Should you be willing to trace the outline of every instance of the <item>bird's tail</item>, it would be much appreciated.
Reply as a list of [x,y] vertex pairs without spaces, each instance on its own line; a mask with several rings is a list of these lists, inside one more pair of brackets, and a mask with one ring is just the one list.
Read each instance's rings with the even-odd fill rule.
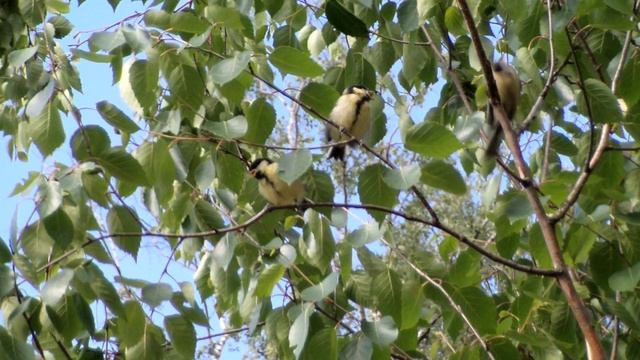
[[345,153],[346,152],[346,148],[344,144],[340,145],[335,145],[330,148],[328,156],[329,159],[333,159],[332,158],[337,160],[344,161]]
[[490,138],[485,152],[487,156],[493,157],[497,157],[502,138],[502,129],[499,125],[493,133]]

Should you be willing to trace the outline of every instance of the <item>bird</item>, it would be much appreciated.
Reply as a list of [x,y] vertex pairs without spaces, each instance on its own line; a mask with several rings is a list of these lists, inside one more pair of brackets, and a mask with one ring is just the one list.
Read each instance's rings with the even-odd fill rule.
[[[520,96],[521,88],[520,80],[516,70],[502,59],[493,64],[493,74],[498,92],[502,105],[509,120],[512,121],[516,112]],[[493,108],[489,107],[489,113],[488,122],[491,127],[495,129],[488,142],[486,150],[486,154],[493,157],[497,156],[502,136],[503,129],[495,118],[493,112]]]
[[277,163],[267,158],[258,158],[251,163],[249,167],[249,173],[258,180],[258,189],[260,194],[270,203],[274,206],[300,204],[304,201],[305,190],[304,185],[299,179],[288,185],[279,175],[279,167]]
[[[376,92],[368,89],[362,85],[354,85],[345,89],[343,93],[338,99],[328,118],[334,123],[340,127],[338,128],[328,125],[326,129],[327,142],[338,142],[348,140],[349,136],[341,132],[341,129],[345,129],[348,133],[358,139],[362,139],[370,129],[372,121],[369,104]],[[328,158],[344,161],[345,151],[345,144],[338,144],[331,147],[328,154]]]

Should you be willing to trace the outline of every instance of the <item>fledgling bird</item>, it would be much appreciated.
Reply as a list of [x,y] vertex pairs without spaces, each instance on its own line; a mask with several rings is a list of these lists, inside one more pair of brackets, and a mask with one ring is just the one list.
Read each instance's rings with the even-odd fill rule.
[[[353,85],[344,90],[343,94],[339,97],[329,116],[330,120],[347,131],[357,139],[362,139],[370,129],[372,122],[369,103],[375,94],[375,92],[367,89],[364,85]],[[338,128],[328,125],[326,129],[327,141],[332,142],[348,141],[349,137],[341,132]],[[328,157],[344,161],[345,151],[345,144],[331,146]]]
[[249,167],[250,175],[254,177],[258,180],[258,189],[260,194],[270,203],[277,206],[282,205],[301,204],[304,200],[304,196],[305,192],[304,185],[299,179],[288,185],[278,174],[279,168],[278,163],[266,158],[259,158],[251,163]]
[[[493,64],[493,74],[496,84],[499,96],[506,114],[510,121],[512,121],[517,109],[518,103],[520,98],[521,86],[519,77],[515,69],[509,65],[503,59]],[[503,130],[499,123],[495,118],[493,112],[493,108],[490,107],[489,112],[488,122],[491,127],[495,129],[488,142],[486,154],[493,157],[498,156],[498,151],[502,137]]]

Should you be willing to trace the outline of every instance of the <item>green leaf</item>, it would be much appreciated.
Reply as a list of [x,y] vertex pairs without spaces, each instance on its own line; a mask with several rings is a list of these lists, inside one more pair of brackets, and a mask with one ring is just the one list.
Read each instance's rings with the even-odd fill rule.
[[328,0],[326,4],[325,11],[329,23],[335,27],[339,31],[347,35],[358,37],[368,38],[368,30],[366,24],[351,13],[335,0]]
[[481,265],[480,261],[481,259],[479,254],[471,250],[467,250],[460,253],[456,260],[456,262],[451,266],[447,280],[458,287],[464,287],[476,285],[482,280]]
[[[194,14],[194,13],[183,11],[179,12],[171,13],[169,25],[173,31],[181,32],[185,32],[193,34],[200,34],[205,32],[210,27],[209,23]],[[145,22],[146,20],[146,13],[145,15]]]
[[97,174],[93,174],[89,172],[82,172],[82,183],[85,190],[90,199],[95,201],[102,206],[106,208],[108,205],[108,185],[104,178]]
[[407,330],[415,327],[418,322],[423,318],[422,310],[425,299],[424,297],[422,284],[415,278],[409,278],[404,281],[402,285],[402,307],[401,316],[402,322],[399,326],[400,330]]
[[204,124],[203,128],[210,131],[214,134],[224,139],[229,140],[239,138],[245,135],[247,131],[248,127],[247,119],[243,115],[238,115],[226,121],[209,121]]
[[[311,169],[302,180],[305,185],[305,197],[309,199],[314,203],[331,202],[333,201],[334,197],[335,188],[330,176],[325,172],[317,170]],[[330,209],[320,209],[319,207],[318,211],[327,215],[331,213]]]
[[70,144],[74,158],[80,161],[90,160],[92,155],[98,155],[103,153],[111,147],[110,137],[103,127],[95,125],[87,125],[77,130],[71,137]]
[[60,188],[60,184],[56,181],[52,180],[40,185],[38,191],[38,196],[39,200],[38,207],[38,211],[41,219],[45,218],[54,212],[59,208],[62,203],[62,193]]
[[402,323],[402,283],[400,278],[396,272],[387,268],[375,277],[371,285],[371,291],[376,297],[379,309],[382,314],[392,316],[396,324]]
[[128,300],[123,306],[124,315],[117,319],[118,329],[124,345],[127,347],[135,346],[143,337],[146,323],[145,314],[140,302],[137,300]]
[[304,289],[301,293],[301,297],[303,301],[317,302],[325,298],[335,291],[339,278],[339,273],[335,272],[332,272],[324,279],[318,284]]
[[383,234],[383,229],[380,229],[377,223],[373,222],[364,224],[354,231],[348,234],[346,240],[352,247],[357,248],[366,245],[366,244],[377,240],[381,238]]
[[169,150],[169,142],[164,139],[160,139],[154,142],[145,142],[137,148],[134,155],[144,169],[148,179],[155,179],[153,185],[159,202],[164,205],[171,199],[174,191],[173,182],[176,178],[176,169],[175,164]]
[[305,213],[304,217],[306,222],[303,231],[302,241],[298,242],[299,252],[307,261],[307,262],[323,272],[327,271],[329,265],[335,254],[335,243],[328,220],[312,209],[308,209]]
[[45,228],[47,232],[55,242],[58,247],[62,249],[66,249],[73,239],[74,235],[74,225],[67,213],[61,207],[43,220]]
[[[389,208],[393,208],[397,202],[398,191],[388,186],[384,179],[385,167],[379,163],[374,165],[369,165],[361,172],[358,183],[358,192],[362,203],[365,204],[377,205]],[[381,222],[385,218],[386,213],[373,210],[366,210],[376,221]]]
[[307,53],[289,46],[282,46],[275,49],[269,56],[269,61],[283,73],[304,77],[316,77],[321,75],[324,73],[324,69],[314,61],[310,59]]
[[387,74],[395,62],[397,61],[397,57],[394,49],[390,42],[386,41],[378,41],[370,49],[367,57],[369,61],[374,67],[378,74],[383,75]]
[[156,104],[157,98],[156,91],[158,84],[158,66],[154,61],[140,59],[142,60],[137,60],[130,65],[127,72],[123,69],[122,76],[126,78],[119,80],[122,82],[128,82],[131,87],[135,98],[143,109],[147,109],[152,107]]
[[[623,121],[623,115],[616,97],[613,94],[609,88],[605,84],[598,80],[592,78],[585,80],[584,85],[590,106],[592,116],[595,123],[615,123]],[[584,99],[583,92],[577,95],[577,106],[580,113],[586,116],[590,116]]]
[[[156,27],[164,30],[168,28],[173,15],[178,15],[176,14],[171,14],[165,11],[161,10],[147,10],[144,14],[143,18],[146,25],[150,27]],[[180,19],[174,20],[177,24],[188,18],[183,15]],[[196,16],[192,14],[188,14],[194,17]]]
[[119,316],[124,316],[124,309],[119,296],[111,281],[107,280],[101,270],[99,270],[96,265],[92,265],[87,273],[89,275],[82,279],[88,282],[91,289],[96,293],[97,297],[105,303],[110,311]]
[[[114,206],[109,211],[107,218],[107,223],[110,233],[126,233],[139,234],[141,231],[141,226],[136,218],[132,213],[133,210],[123,206]],[[140,244],[141,239],[140,235],[129,235],[127,236],[119,236],[113,237],[113,240],[118,247],[136,258]]]
[[140,129],[138,125],[134,122],[123,112],[119,108],[107,101],[99,101],[96,105],[98,112],[105,121],[114,127],[123,132],[129,134],[134,133]]
[[327,118],[340,95],[333,87],[321,83],[311,82],[304,87],[300,93],[299,97],[302,102],[310,107],[315,111],[326,118]]
[[126,181],[133,184],[140,185],[147,185],[148,183],[145,173],[139,162],[122,147],[114,147],[92,158],[97,164],[104,168],[108,175],[113,176],[120,180]]
[[428,56],[429,56],[424,48],[413,44],[404,44],[402,54],[402,74],[409,84],[413,84],[426,65],[428,60]]
[[564,135],[560,133],[553,131],[552,136],[551,146],[557,153],[568,156],[573,156],[578,153],[578,149],[574,143]]
[[620,85],[617,90],[617,95],[623,98],[629,108],[633,107],[640,99],[640,87],[636,85],[640,82],[640,59],[633,56],[625,66],[621,77],[620,78]]
[[466,287],[464,288],[455,290],[450,292],[453,299],[461,308],[470,321],[481,335],[486,335],[495,334],[497,318],[496,305],[490,297],[477,287]]
[[74,276],[74,271],[65,269],[59,272],[46,282],[42,289],[40,293],[42,300],[45,304],[53,306],[54,305],[61,301],[65,294],[69,285]]
[[497,216],[503,215],[512,221],[530,216],[532,214],[533,210],[530,203],[527,198],[526,195],[518,191],[511,190],[500,195],[496,201],[495,212]]
[[397,12],[398,20],[401,28],[403,32],[408,33],[419,28],[420,25],[417,10],[417,5],[416,0],[404,0],[398,7]]
[[215,5],[210,5],[205,8],[204,13],[205,17],[210,20],[213,25],[223,26],[228,28],[242,30],[244,35],[248,37],[253,37],[253,30],[252,21],[248,16],[241,13],[238,9],[231,7],[226,7]]
[[48,156],[63,143],[65,139],[65,135],[60,116],[55,102],[51,102],[46,105],[44,111],[39,112],[39,115],[30,118],[29,123],[29,133],[39,150],[43,156]]
[[255,291],[255,295],[261,298],[266,298],[270,297],[274,287],[280,280],[286,271],[286,267],[278,264],[274,264],[265,268],[265,269],[261,271],[258,277],[257,285]]
[[158,306],[163,302],[171,299],[173,293],[172,289],[170,285],[165,283],[154,283],[146,286],[141,289],[142,300],[149,305],[154,308]]
[[251,55],[251,51],[244,51],[240,52],[236,52],[233,57],[221,61],[212,66],[210,73],[210,77],[213,82],[220,85],[224,84],[236,78],[248,65]]
[[123,34],[127,44],[134,52],[138,53],[142,53],[147,51],[152,45],[151,38],[146,31],[140,28],[136,27],[135,28],[129,25],[125,25],[119,28]]
[[253,101],[251,105],[246,112],[247,126],[247,130],[244,136],[244,140],[259,144],[264,144],[274,129],[276,122],[276,113],[274,107],[262,97]]
[[33,355],[37,352],[29,345],[25,342],[18,338],[16,338],[16,334],[9,333],[4,327],[0,327],[0,352],[4,354],[8,359],[13,360],[34,360],[37,358]]
[[156,326],[150,323],[145,321],[143,335],[142,339],[132,347],[127,347],[125,351],[125,356],[127,359],[150,360],[163,359],[163,349],[164,339],[162,335],[162,331]]
[[188,321],[181,315],[171,315],[165,317],[164,324],[172,344],[179,354],[188,359],[194,358],[196,346],[196,334],[192,323]]
[[307,337],[309,329],[309,323],[311,315],[313,312],[313,305],[308,303],[306,304],[300,305],[301,310],[300,310],[298,315],[294,321],[289,331],[288,337],[289,345],[292,349],[295,357],[298,358],[303,350]]
[[10,261],[11,259],[11,251],[4,239],[3,240],[0,236],[0,263],[6,263]]
[[425,184],[451,193],[457,195],[464,195],[467,191],[466,183],[464,179],[456,169],[455,167],[441,160],[435,160],[426,164],[422,169],[420,180]]
[[445,158],[463,146],[460,142],[447,128],[439,124],[431,122],[422,122],[409,128],[406,138],[405,147],[410,150],[418,153],[424,156],[431,157]]
[[302,354],[302,359],[307,360],[338,359],[338,343],[336,329],[332,327],[327,327],[313,333],[306,344],[305,350]]
[[462,14],[459,8],[455,6],[449,6],[446,10],[444,20],[448,30],[453,34],[459,36],[466,34],[466,28]]
[[370,322],[365,320],[362,325],[362,332],[374,343],[383,346],[387,346],[394,342],[398,338],[399,331],[392,317],[388,316],[383,316],[381,319]]
[[10,65],[14,67],[21,67],[24,63],[35,55],[38,49],[37,45],[32,47],[30,47],[11,51],[8,56],[8,60]]
[[373,345],[371,341],[368,337],[364,336],[360,336],[356,335],[355,339],[352,340],[343,347],[340,353],[339,359],[360,360],[367,360],[372,359],[373,353]]
[[640,262],[632,266],[612,274],[609,279],[609,285],[613,290],[622,292],[629,291],[633,291],[640,280]]
[[204,79],[195,67],[186,64],[182,64],[175,67],[171,72],[168,78],[168,83],[173,95],[180,101],[190,106],[190,110],[196,111],[194,110],[202,106],[204,90]]
[[389,187],[399,190],[406,190],[418,183],[420,180],[420,167],[413,165],[405,166],[396,169],[385,169],[384,180]]
[[302,150],[296,150],[282,156],[277,160],[280,178],[287,183],[290,184],[302,176],[310,168],[312,161],[312,157],[309,150],[304,149]]
[[[25,113],[28,118],[35,118],[39,116],[43,111],[47,105],[55,89],[55,81],[52,79],[50,79],[47,84],[44,88],[34,95],[28,102],[25,109]],[[57,109],[52,109],[50,108],[49,112],[53,111],[57,112]]]

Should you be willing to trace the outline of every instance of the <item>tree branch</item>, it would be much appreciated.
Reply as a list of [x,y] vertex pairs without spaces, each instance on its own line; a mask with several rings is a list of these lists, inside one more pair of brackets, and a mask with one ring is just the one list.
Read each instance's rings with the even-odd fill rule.
[[501,104],[492,72],[490,63],[485,53],[469,7],[465,0],[457,0],[471,36],[472,42],[482,66],[483,73],[488,86],[491,103],[494,109],[494,113],[503,129],[507,143],[514,157],[514,161],[519,174],[522,179],[522,184],[539,223],[546,245],[555,268],[562,272],[556,278],[560,287],[563,292],[585,338],[587,349],[591,359],[605,359],[604,350],[597,333],[591,324],[586,307],[576,290],[565,262],[556,236],[554,224],[549,220],[541,203],[533,182],[530,177],[530,171],[524,159],[515,134]]
[[[421,218],[407,214],[403,212],[376,205],[354,204],[342,203],[314,203],[303,205],[308,208],[350,208],[381,211],[390,214],[406,219],[404,220],[415,222],[434,227],[450,235],[471,248],[493,261],[518,271],[534,275],[553,277],[561,276],[562,272],[554,269],[542,269],[531,266],[524,265],[508,259],[499,256],[485,249],[464,235],[459,233],[447,225],[436,221]],[[155,232],[127,233],[116,233],[106,234],[86,242],[78,248],[71,250],[38,269],[39,271],[60,262],[70,255],[76,252],[82,248],[95,241],[99,241],[108,238],[137,236],[175,238],[205,237],[243,230],[258,221],[265,215],[273,211],[285,209],[294,209],[300,207],[296,205],[282,205],[278,206],[267,206],[246,221],[236,225],[218,229],[214,229],[207,231],[182,234],[178,234]]]

